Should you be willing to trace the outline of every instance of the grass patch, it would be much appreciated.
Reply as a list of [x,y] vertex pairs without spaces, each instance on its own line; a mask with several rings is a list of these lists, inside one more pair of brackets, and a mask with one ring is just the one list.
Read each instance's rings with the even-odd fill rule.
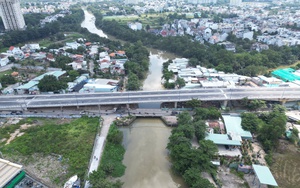
[[10,70],[8,70],[6,71],[0,72],[0,78],[5,75],[7,75],[5,74],[9,75],[14,71]]
[[124,147],[121,145],[113,144],[108,142],[105,147],[105,150],[102,157],[101,162],[100,169],[104,171],[105,173],[110,175],[113,177],[121,177],[125,172],[125,168],[126,168],[122,163],[123,158],[125,151]]
[[287,68],[294,67],[298,64],[300,63],[300,61],[296,61],[296,62],[290,65],[282,65],[278,67],[274,68],[268,69],[268,71],[274,71],[278,69],[283,69]]
[[29,158],[35,154],[39,154],[46,156],[54,154],[62,156],[62,161],[67,167],[66,173],[57,180],[57,183],[63,183],[70,177],[76,174],[82,179],[84,178],[92,150],[93,144],[99,121],[98,118],[92,118],[84,117],[67,123],[59,124],[55,120],[43,119],[29,119],[29,121],[36,121],[34,122],[41,126],[34,126],[24,130],[25,134],[22,136],[15,139],[8,145],[3,146],[1,150],[4,155],[13,156],[21,156]]
[[160,23],[160,19],[163,18],[165,21],[167,18],[167,14],[163,13],[157,13],[153,14],[143,14],[139,16],[135,15],[123,16],[106,16],[102,19],[110,21],[115,20],[120,23],[125,25],[129,22],[133,22],[137,21],[142,23],[145,28],[147,24],[148,25],[152,27],[151,28],[161,27]]
[[243,180],[244,180],[244,173],[242,172],[240,172],[235,169],[230,169],[230,173],[234,174],[235,175]]
[[12,124],[14,125],[5,126],[0,128],[0,140],[5,139],[3,138],[8,139],[10,136],[10,134],[16,132],[14,131],[20,128],[20,124]]
[[298,150],[299,148],[289,143],[286,150],[282,151],[279,153],[273,153],[273,157],[274,159],[273,163],[270,167],[271,171],[279,186],[279,187],[298,188],[300,183],[300,170],[299,172],[300,164],[299,152]]
[[119,131],[117,127],[114,123],[110,128],[107,139],[107,143],[104,150],[101,161],[100,170],[104,170],[105,174],[113,177],[120,177],[125,174],[125,169],[126,167],[122,164],[124,153],[125,155],[125,150],[122,144],[123,135],[121,131]]
[[121,188],[123,184],[120,180],[116,180],[111,178],[112,177],[117,178],[115,177],[120,177],[124,175],[126,167],[122,164],[124,153],[125,155],[125,149],[122,145],[123,133],[119,130],[118,129],[114,122],[110,128],[108,133],[107,140],[101,160],[101,162],[100,167],[89,175],[89,179],[91,184],[95,186],[92,187],[106,187]]

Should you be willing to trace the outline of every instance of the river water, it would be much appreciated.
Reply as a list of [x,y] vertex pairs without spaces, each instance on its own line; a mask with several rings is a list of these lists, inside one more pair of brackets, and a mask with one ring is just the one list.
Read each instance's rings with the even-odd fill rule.
[[[123,188],[170,188],[185,187],[182,178],[174,175],[171,171],[171,164],[168,157],[168,152],[166,148],[168,143],[168,139],[171,133],[171,128],[167,127],[159,118],[144,118],[135,120],[131,126],[129,127],[120,128],[124,135],[123,143],[126,150],[123,162],[126,167],[125,175],[121,178],[124,183]],[[143,90],[162,90],[163,88],[161,84],[162,70],[162,64],[169,59],[177,58],[172,54],[163,52],[152,49],[150,49],[150,54],[149,58],[150,60],[149,73],[143,84]],[[96,28],[94,23],[95,21],[92,14],[84,10],[85,18],[81,26],[87,28],[90,32],[95,33],[102,37],[111,37]]]

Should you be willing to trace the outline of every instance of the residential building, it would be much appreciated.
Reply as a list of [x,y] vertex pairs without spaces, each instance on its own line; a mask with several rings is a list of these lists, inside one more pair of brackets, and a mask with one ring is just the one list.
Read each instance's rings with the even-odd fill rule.
[[138,4],[138,3],[143,1],[139,0],[125,0],[125,2],[124,0],[125,4]]
[[5,29],[8,30],[22,30],[26,27],[23,15],[21,11],[20,4],[19,0],[0,0],[0,14],[2,18],[4,25]]
[[230,0],[230,6],[240,6],[242,4],[242,0]]
[[9,62],[8,55],[4,54],[0,54],[0,66],[4,66],[8,64]]

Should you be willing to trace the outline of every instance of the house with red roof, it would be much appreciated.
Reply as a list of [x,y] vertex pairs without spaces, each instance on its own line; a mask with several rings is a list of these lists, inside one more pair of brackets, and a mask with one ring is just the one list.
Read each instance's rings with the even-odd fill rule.
[[11,46],[7,52],[8,54],[12,54],[15,58],[16,59],[23,59],[24,57],[24,52],[18,47]]

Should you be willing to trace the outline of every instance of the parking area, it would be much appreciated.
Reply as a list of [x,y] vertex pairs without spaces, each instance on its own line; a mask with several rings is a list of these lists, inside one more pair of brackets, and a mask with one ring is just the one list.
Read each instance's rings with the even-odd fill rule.
[[16,185],[15,188],[48,188],[48,187],[41,183],[35,180],[27,175],[26,174],[25,178]]

